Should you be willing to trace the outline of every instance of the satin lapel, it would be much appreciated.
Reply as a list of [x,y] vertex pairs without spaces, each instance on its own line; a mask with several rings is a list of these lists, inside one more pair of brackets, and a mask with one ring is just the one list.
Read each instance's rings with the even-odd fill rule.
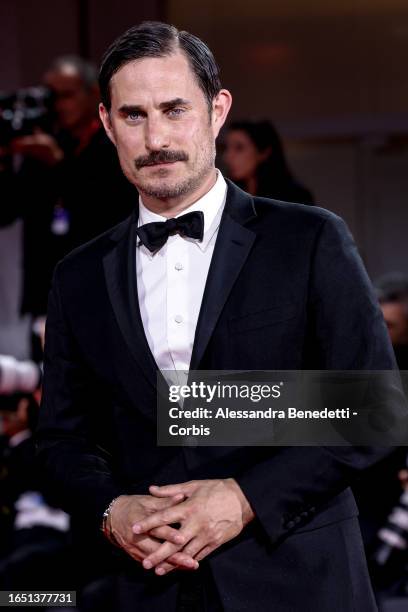
[[156,388],[156,374],[157,366],[149,347],[145,334],[141,317],[138,298],[136,279],[136,259],[135,248],[136,240],[135,229],[137,225],[137,216],[135,212],[127,229],[122,235],[117,236],[118,240],[117,244],[104,258],[103,262],[108,293],[118,324],[128,348],[149,382]]
[[240,272],[249,254],[256,237],[256,233],[245,227],[245,224],[256,216],[252,197],[238,188],[228,180],[228,187],[227,198],[208,275],[197,325],[191,361],[190,370],[198,369],[199,365],[225,303]]

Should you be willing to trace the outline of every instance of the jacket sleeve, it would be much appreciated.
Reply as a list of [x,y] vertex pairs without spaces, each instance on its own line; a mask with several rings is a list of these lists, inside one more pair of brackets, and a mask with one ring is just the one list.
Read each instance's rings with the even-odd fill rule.
[[[304,369],[317,368],[323,370],[391,370],[396,368],[392,349],[379,305],[351,235],[343,221],[333,214],[326,218],[317,235],[310,270],[308,304],[308,325],[311,331],[309,335],[314,354],[313,366],[305,359]],[[344,446],[316,447],[284,447],[270,458],[253,466],[236,478],[239,484],[273,543],[310,518],[328,501],[350,485],[361,472],[391,452],[392,448]]]
[[59,264],[56,269],[49,297],[46,330],[43,389],[38,425],[35,436],[38,463],[48,479],[62,508],[70,513],[74,513],[89,526],[96,529],[100,527],[103,513],[111,500],[124,492],[115,480],[108,455],[92,443],[88,413],[89,402],[95,401],[97,382],[84,364],[67,320],[64,314],[58,286],[59,280]]

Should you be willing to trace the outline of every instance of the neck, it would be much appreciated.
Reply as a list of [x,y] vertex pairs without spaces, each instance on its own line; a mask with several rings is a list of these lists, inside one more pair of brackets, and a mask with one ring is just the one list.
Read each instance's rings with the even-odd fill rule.
[[142,200],[144,206],[156,214],[169,218],[176,216],[189,207],[211,190],[211,189],[215,184],[217,177],[217,173],[215,168],[212,168],[208,175],[207,174],[202,183],[193,191],[188,194],[184,194],[180,196],[172,198],[158,198],[142,193]]

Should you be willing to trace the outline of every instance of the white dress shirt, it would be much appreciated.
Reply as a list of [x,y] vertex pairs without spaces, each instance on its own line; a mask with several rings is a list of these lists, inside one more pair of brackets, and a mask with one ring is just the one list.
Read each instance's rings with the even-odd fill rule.
[[[142,321],[149,346],[159,369],[169,371],[180,370],[185,371],[189,370],[196,327],[207,277],[226,197],[227,185],[221,173],[217,170],[217,180],[209,192],[177,216],[183,215],[193,211],[202,211],[204,215],[204,235],[202,241],[177,234],[170,235],[165,245],[155,253],[151,253],[144,245],[138,242],[136,249],[136,265],[138,296]],[[168,220],[146,208],[139,196],[139,215],[138,226],[157,221]]]

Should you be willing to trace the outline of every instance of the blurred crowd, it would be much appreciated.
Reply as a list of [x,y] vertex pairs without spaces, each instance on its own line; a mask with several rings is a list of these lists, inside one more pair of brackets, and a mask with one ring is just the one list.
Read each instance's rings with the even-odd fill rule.
[[[92,64],[76,56],[64,56],[56,59],[46,71],[40,86],[1,95],[0,100],[0,226],[5,227],[20,219],[23,225],[23,269],[20,313],[30,316],[32,333],[30,362],[19,362],[11,355],[0,356],[0,590],[77,590],[79,610],[104,612],[117,609],[115,602],[119,596],[114,565],[110,565],[109,544],[102,539],[84,546],[81,531],[60,508],[36,467],[33,439],[41,394],[41,368],[47,298],[55,265],[65,254],[129,216],[137,202],[137,192],[122,174],[114,147],[104,133],[97,115],[98,91],[96,70]],[[408,596],[408,489],[407,448],[397,448],[389,457],[373,468],[355,488],[364,540],[374,587],[379,598],[395,595]],[[291,173],[280,137],[271,122],[246,120],[229,124],[223,135],[219,165],[227,176],[251,194],[310,205],[314,204],[313,194]],[[400,369],[408,369],[408,277],[392,272],[375,284]]]

